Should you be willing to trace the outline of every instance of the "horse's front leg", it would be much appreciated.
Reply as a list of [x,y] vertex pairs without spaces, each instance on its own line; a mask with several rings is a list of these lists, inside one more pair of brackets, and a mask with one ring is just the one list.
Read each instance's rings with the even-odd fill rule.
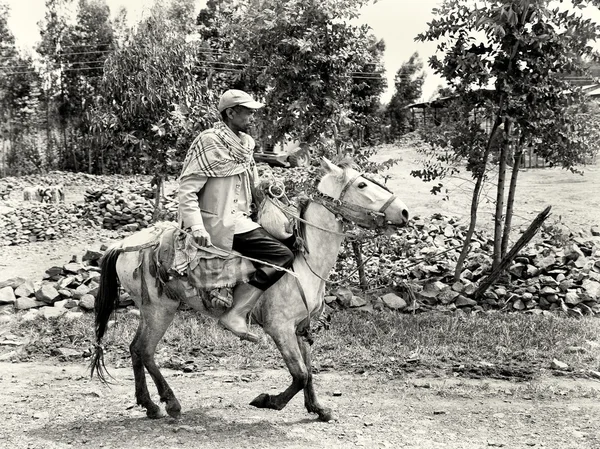
[[306,386],[309,374],[303,359],[293,327],[283,331],[279,329],[275,332],[268,332],[275,342],[281,354],[292,377],[292,384],[284,391],[278,395],[260,394],[249,404],[259,408],[267,408],[279,410],[283,409],[292,398],[301,390]]
[[313,383],[311,352],[311,347],[305,336],[297,336],[297,341],[303,357],[304,362],[308,372],[307,381],[304,390],[305,406],[309,413],[316,413],[321,421],[330,421],[335,418],[331,409],[320,405],[316,395]]

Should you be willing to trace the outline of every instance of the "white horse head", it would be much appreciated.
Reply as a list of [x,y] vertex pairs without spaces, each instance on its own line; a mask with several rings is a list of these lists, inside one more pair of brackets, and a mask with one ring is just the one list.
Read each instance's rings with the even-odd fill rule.
[[318,190],[325,195],[335,200],[342,205],[347,204],[351,211],[351,215],[355,218],[357,213],[361,213],[365,216],[369,214],[383,214],[385,219],[384,223],[390,225],[403,226],[407,224],[409,219],[408,209],[404,203],[385,187],[367,178],[349,165],[338,166],[323,157],[320,165],[325,169],[325,174],[321,179],[318,186]]

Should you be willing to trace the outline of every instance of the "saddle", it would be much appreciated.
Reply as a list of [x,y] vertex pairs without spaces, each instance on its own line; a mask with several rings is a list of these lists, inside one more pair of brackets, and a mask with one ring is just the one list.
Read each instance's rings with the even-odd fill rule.
[[189,233],[181,229],[173,222],[160,222],[133,235],[124,240],[121,247],[123,251],[139,251],[139,261],[133,276],[142,278],[142,297],[148,294],[143,277],[147,259],[150,274],[155,280],[155,285],[159,293],[175,300],[184,300],[181,296],[181,285],[187,298],[200,297],[206,307],[211,309],[217,307],[224,308],[232,306],[232,288],[237,284],[247,282],[255,269],[251,262],[241,257],[237,257],[235,252],[228,254],[212,248],[200,248],[193,244],[193,239]]

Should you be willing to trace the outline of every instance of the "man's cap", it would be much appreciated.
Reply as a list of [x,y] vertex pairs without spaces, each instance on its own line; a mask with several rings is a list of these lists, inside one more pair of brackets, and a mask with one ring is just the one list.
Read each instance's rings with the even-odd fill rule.
[[262,108],[264,104],[256,101],[248,94],[242,90],[231,89],[222,94],[219,101],[218,107],[218,111],[222,112],[226,109],[240,105],[249,108],[253,109],[257,109]]

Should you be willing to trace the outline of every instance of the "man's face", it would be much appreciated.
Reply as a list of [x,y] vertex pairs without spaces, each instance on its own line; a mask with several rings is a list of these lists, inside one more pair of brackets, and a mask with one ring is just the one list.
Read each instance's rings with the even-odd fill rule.
[[253,122],[253,117],[255,110],[240,105],[232,108],[230,113],[228,114],[230,118],[230,122],[229,124],[233,131],[239,131],[247,133],[250,127]]

